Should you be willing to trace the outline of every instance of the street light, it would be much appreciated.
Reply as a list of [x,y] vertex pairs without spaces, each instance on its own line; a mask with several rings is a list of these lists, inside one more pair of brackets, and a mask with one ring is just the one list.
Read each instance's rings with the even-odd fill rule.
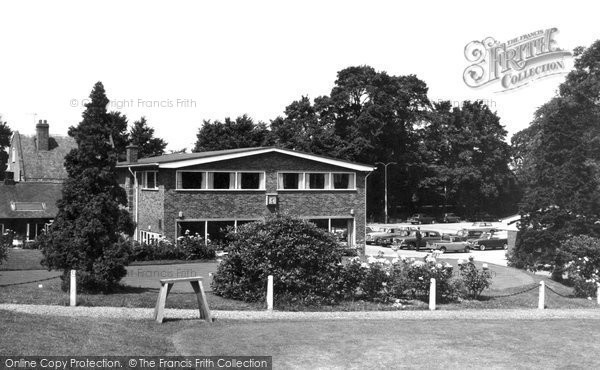
[[395,162],[391,162],[385,163],[381,162],[377,162],[374,164],[380,164],[384,166],[384,180],[385,184],[384,191],[385,197],[384,195],[385,209],[385,222],[387,225],[388,221],[388,206],[387,185],[387,169],[388,165],[394,164],[398,164]]

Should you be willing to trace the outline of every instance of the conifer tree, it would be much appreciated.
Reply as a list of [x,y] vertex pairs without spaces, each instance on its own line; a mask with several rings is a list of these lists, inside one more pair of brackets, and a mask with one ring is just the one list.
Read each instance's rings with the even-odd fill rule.
[[127,245],[122,235],[133,235],[134,225],[126,209],[127,199],[125,190],[118,185],[116,173],[117,151],[111,140],[111,118],[106,109],[108,102],[102,82],[97,82],[91,92],[90,99],[83,114],[83,119],[77,127],[70,127],[68,134],[76,140],[78,147],[74,149],[66,156],[65,161],[68,177],[63,186],[62,197],[57,203],[58,213],[48,235],[41,240],[44,257],[43,264],[50,269],[63,270],[63,290],[68,289],[69,273],[71,269],[77,270],[78,287],[83,291],[108,291],[118,286],[119,281],[126,273],[125,266],[127,262]]

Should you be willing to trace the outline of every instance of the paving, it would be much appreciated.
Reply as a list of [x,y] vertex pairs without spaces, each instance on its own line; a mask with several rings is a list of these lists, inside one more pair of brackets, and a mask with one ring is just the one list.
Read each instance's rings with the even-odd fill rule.
[[[532,309],[463,310],[409,311],[365,311],[343,312],[313,312],[253,311],[228,311],[212,310],[211,314],[218,320],[276,320],[299,321],[330,320],[435,320],[461,319],[482,320],[545,320],[568,319],[585,319],[600,320],[600,305],[598,309],[548,309],[544,310]],[[79,306],[75,307],[43,305],[0,304],[0,310],[5,310],[20,313],[54,316],[83,317],[137,320],[152,320],[154,308],[96,307],[87,307]],[[194,309],[165,309],[165,319],[199,319],[199,311]]]

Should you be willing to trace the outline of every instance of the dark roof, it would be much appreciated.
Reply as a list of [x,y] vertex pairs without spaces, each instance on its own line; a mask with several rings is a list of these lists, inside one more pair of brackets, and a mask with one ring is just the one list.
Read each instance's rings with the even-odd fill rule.
[[330,161],[332,160],[341,163],[352,165],[369,166],[369,165],[334,158],[321,155],[276,147],[251,147],[247,148],[242,148],[213,151],[190,153],[177,153],[139,159],[137,162],[131,163],[126,161],[117,163],[117,167],[137,166],[163,164],[187,160],[200,159],[237,154],[248,152],[249,153],[264,150],[276,150],[282,152],[286,152],[290,154],[298,154],[312,157],[316,160],[321,159]]
[[58,209],[55,202],[60,199],[62,195],[62,183],[28,182],[17,182],[13,185],[7,185],[0,182],[0,219],[33,218],[53,218],[56,216]]
[[165,163],[176,162],[182,160],[194,159],[201,158],[207,158],[211,157],[236,153],[240,153],[253,151],[261,149],[267,149],[264,147],[253,147],[249,148],[243,148],[223,150],[216,151],[212,151],[189,153],[179,153],[167,154],[159,156],[150,157],[139,159],[136,163],[124,162],[119,162],[118,165],[121,166],[125,166],[135,164],[148,164]]
[[38,151],[35,140],[35,136],[22,135],[17,132],[21,147],[21,153],[23,161],[23,173],[25,181],[64,181],[68,176],[64,164],[65,157],[72,149],[78,147],[73,137],[65,136],[50,136],[49,151]]

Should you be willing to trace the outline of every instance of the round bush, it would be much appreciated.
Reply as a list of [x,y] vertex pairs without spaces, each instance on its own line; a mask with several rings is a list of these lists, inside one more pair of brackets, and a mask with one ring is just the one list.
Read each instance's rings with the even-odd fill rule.
[[260,301],[265,299],[268,275],[274,275],[274,293],[277,302],[310,304],[333,303],[342,296],[338,288],[339,275],[342,269],[341,263],[342,251],[334,236],[311,223],[284,215],[280,215],[266,220],[242,225],[235,233],[228,233],[229,244],[225,250],[229,253],[220,264],[213,279],[212,288],[215,294],[225,297],[247,301]]

